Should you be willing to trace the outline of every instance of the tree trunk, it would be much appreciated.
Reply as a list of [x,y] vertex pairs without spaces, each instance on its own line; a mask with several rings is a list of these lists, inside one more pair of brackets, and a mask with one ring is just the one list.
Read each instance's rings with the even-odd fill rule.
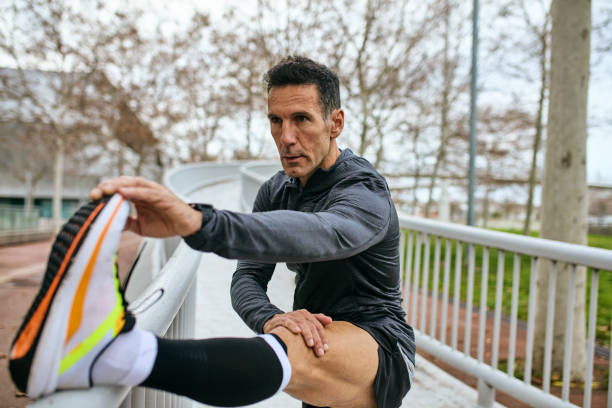
[[117,157],[118,162],[117,167],[118,175],[120,176],[125,174],[125,148],[123,144],[124,143],[119,142],[118,155],[117,154],[118,158]]
[[249,160],[252,156],[251,149],[252,151],[251,142],[251,132],[252,112],[250,106],[249,107],[247,111],[246,122],[246,142],[247,140],[246,151],[247,157]]
[[419,153],[418,151],[417,144],[420,133],[420,129],[416,128],[414,131],[413,140],[413,151],[415,158],[415,167],[413,191],[412,214],[419,217],[419,211],[418,206],[419,202],[418,197],[418,192],[420,177]]
[[[591,15],[591,2],[587,0],[553,0],[551,7],[552,25],[550,79],[550,95],[542,203],[542,218],[541,237],[580,244],[586,244],[587,232],[586,136],[587,102],[589,74]],[[583,379],[586,358],[585,337],[585,270],[579,268],[576,279],[572,352],[572,379]],[[553,370],[560,372],[563,362],[565,321],[569,267],[558,265],[554,318]],[[535,358],[536,370],[542,368],[544,346],[549,263],[541,262],[537,276],[538,305],[536,309]]]
[[139,177],[142,176],[142,169],[144,165],[146,158],[146,149],[143,149],[139,155],[138,156],[137,164],[136,165],[134,169],[134,175]]
[[26,194],[24,202],[24,210],[27,218],[29,216],[32,208],[33,194],[33,189],[32,170],[25,170],[25,182]]
[[382,129],[381,126],[380,120],[376,120],[376,127],[378,142],[378,147],[376,153],[376,157],[374,165],[374,167],[378,169],[381,165],[384,159],[384,136],[385,134]]
[[366,149],[368,146],[367,133],[368,135],[368,127],[367,122],[368,114],[366,111],[367,108],[365,103],[362,103],[362,113],[363,117],[361,119],[360,143],[358,150],[359,156],[364,156]]
[[[488,181],[485,187],[485,197],[484,195],[482,214],[483,219],[482,223],[483,228],[488,228],[489,214],[490,194],[492,189],[491,185]],[[491,158],[487,162],[487,179],[490,180],[492,171],[491,166]]]
[[52,201],[53,215],[53,224],[56,232],[60,230],[62,223],[62,191],[63,181],[64,159],[64,142],[61,137],[57,137],[56,142],[56,148],[54,166],[54,188]]
[[380,166],[383,160],[384,156],[384,146],[383,142],[382,137],[381,137],[379,145],[376,152],[376,157],[374,165],[375,168],[380,168]]
[[533,198],[536,181],[537,163],[537,156],[541,142],[543,126],[542,122],[548,76],[547,61],[546,63],[548,45],[546,24],[540,39],[541,43],[540,65],[541,75],[540,92],[538,104],[538,109],[535,127],[535,132],[532,155],[532,159],[529,178],[528,191],[528,198],[526,206],[526,215],[523,227],[523,235],[529,235],[531,227],[531,220],[533,209]]
[[433,202],[433,192],[440,167],[446,155],[447,132],[448,124],[449,98],[451,83],[451,74],[449,56],[449,41],[450,19],[450,4],[446,0],[445,7],[445,21],[444,44],[443,69],[443,83],[442,98],[440,110],[441,119],[440,124],[440,142],[430,182],[428,193],[428,198],[424,212],[424,217],[429,218],[430,213]]

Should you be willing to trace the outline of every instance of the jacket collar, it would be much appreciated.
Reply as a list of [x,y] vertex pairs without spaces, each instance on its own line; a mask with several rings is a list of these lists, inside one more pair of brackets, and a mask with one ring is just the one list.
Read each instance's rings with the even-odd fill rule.
[[327,190],[339,181],[344,175],[341,164],[355,156],[353,152],[347,148],[342,150],[335,163],[327,169],[317,169],[307,182],[305,187],[303,189],[298,178],[290,177],[286,183],[287,187],[294,188],[300,191],[314,193]]

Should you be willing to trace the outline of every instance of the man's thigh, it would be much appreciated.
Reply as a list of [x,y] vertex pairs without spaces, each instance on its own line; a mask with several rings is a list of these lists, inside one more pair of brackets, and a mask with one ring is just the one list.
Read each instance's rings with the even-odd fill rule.
[[318,406],[337,408],[349,407],[354,408],[376,408],[375,396],[373,386],[378,367],[378,345],[371,335],[362,329],[348,322],[336,321],[327,326],[325,331],[329,348],[322,357],[317,357],[311,348],[306,346],[301,335],[296,335],[281,327],[274,329],[273,333],[281,337],[287,346],[289,359],[292,366],[292,377],[285,391],[296,398],[313,405]]

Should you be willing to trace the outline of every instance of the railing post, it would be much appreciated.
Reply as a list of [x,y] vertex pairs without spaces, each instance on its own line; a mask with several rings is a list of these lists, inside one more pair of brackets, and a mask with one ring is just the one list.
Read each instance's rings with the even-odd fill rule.
[[479,378],[478,381],[478,394],[477,403],[478,407],[483,408],[492,408],[495,400],[495,388],[488,384],[483,380]]
[[131,394],[131,408],[142,408],[146,407],[146,391],[144,388],[138,387],[134,387],[136,388],[133,388],[130,394]]
[[157,391],[153,389],[145,389],[145,403],[144,407],[149,408],[156,408],[156,395]]
[[132,408],[132,391],[129,392],[126,397],[121,404],[119,408]]

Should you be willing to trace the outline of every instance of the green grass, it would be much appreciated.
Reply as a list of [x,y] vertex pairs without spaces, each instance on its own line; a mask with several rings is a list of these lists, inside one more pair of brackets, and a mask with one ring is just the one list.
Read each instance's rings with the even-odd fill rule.
[[[599,276],[598,301],[598,312],[596,328],[596,337],[599,344],[610,346],[610,324],[612,316],[612,271],[602,271]],[[518,319],[526,321],[527,319],[529,297],[530,257],[519,256],[519,280]],[[505,253],[503,267],[504,272],[503,279],[502,314],[509,316],[511,312],[514,254]],[[498,262],[500,251],[493,249],[489,249],[489,271],[487,283],[487,306],[488,310],[494,310]],[[482,246],[475,246],[475,259],[473,305],[479,307],[481,290],[483,250]],[[462,247],[460,297],[463,302],[467,300],[467,285],[468,245],[464,244]],[[456,242],[450,240],[451,250],[449,284],[449,299],[453,298],[457,250]],[[589,246],[597,247],[612,250],[612,237],[597,235],[588,235],[588,242]],[[440,239],[440,268],[438,294],[441,294],[444,274],[445,250],[445,239]],[[430,257],[429,290],[433,290],[433,271],[435,248],[435,238],[430,237]],[[585,321],[588,321],[588,307],[590,299],[591,272],[590,269],[587,273],[586,301],[587,317]],[[521,233],[517,230],[506,230],[502,232]],[[413,245],[417,240],[413,237]],[[533,237],[538,233],[532,233]]]

